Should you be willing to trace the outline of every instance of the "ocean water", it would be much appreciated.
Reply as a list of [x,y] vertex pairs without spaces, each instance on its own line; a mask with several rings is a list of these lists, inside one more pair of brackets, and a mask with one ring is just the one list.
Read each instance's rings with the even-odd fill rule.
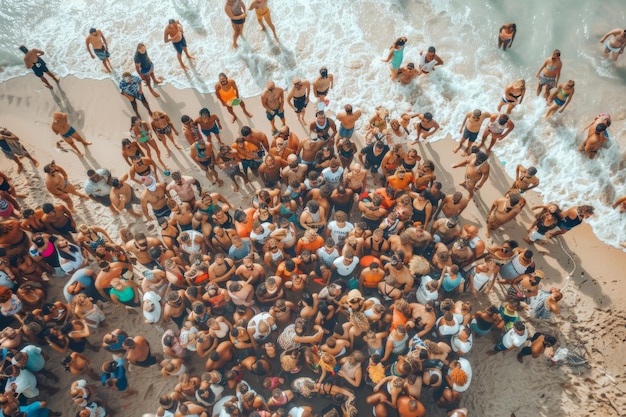
[[[379,104],[388,107],[393,118],[404,112],[431,111],[443,128],[433,139],[440,140],[449,134],[456,139],[464,114],[476,108],[494,112],[507,83],[523,77],[529,86],[523,103],[512,112],[515,129],[495,150],[511,176],[517,164],[536,165],[541,181],[539,191],[546,202],[555,201],[563,207],[582,204],[594,205],[597,215],[589,220],[598,238],[614,247],[626,239],[626,217],[609,207],[616,198],[626,194],[624,123],[626,116],[623,100],[626,89],[626,57],[614,62],[604,58],[599,40],[606,31],[626,26],[623,0],[558,0],[544,1],[484,0],[384,1],[270,0],[270,7],[280,42],[277,46],[267,34],[260,32],[254,13],[249,16],[238,51],[230,48],[232,29],[223,9],[224,1],[185,0],[149,3],[118,1],[51,0],[47,2],[0,0],[0,68],[0,81],[27,74],[18,45],[45,50],[49,68],[58,74],[100,79],[107,78],[99,61],[89,59],[84,40],[91,26],[101,29],[109,42],[112,63],[118,74],[134,68],[132,60],[137,42],[145,42],[158,75],[177,87],[193,87],[204,93],[212,91],[218,73],[224,72],[237,81],[243,96],[259,95],[270,78],[286,89],[294,76],[314,80],[321,66],[326,66],[337,80],[330,97],[330,110],[337,111],[346,101],[363,110],[368,119]],[[562,51],[563,68],[561,81],[576,80],[576,96],[563,114],[547,121],[542,119],[546,102],[534,96],[537,69],[556,47]],[[389,83],[387,64],[381,62],[391,44],[399,35],[408,37],[404,62],[417,61],[420,52],[433,44],[446,64],[407,88]],[[596,114],[609,112],[615,124],[608,130],[614,140],[592,162],[576,151],[577,145],[584,139],[581,130]],[[188,74],[179,69],[172,46],[163,43],[163,30],[170,17],[182,21],[190,52],[198,57]],[[505,53],[496,49],[496,35],[501,24],[516,21],[519,30],[512,48]]]

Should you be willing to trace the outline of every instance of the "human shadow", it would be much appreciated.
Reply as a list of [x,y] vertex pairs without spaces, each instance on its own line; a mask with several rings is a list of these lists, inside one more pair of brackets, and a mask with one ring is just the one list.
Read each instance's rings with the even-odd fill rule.
[[194,32],[202,37],[206,36],[208,32],[204,26],[202,22],[202,18],[198,9],[197,5],[192,5],[189,1],[185,0],[181,0],[177,1],[172,1],[174,8],[178,15],[188,23],[191,28]]

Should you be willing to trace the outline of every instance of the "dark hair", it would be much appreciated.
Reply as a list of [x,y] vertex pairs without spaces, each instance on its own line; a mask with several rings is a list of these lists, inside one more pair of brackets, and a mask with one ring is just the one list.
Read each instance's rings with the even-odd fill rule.
[[87,172],[87,176],[90,177],[96,174],[96,171],[92,169],[89,169]]
[[53,210],[54,212],[54,207],[53,205],[49,203],[46,203],[42,205],[42,208],[43,212],[47,214],[52,212]]
[[192,120],[191,117],[187,115],[183,115],[181,118],[181,122],[183,123],[187,123]]
[[435,47],[434,46],[430,46],[428,49],[428,52],[433,53],[437,52],[436,51]]
[[250,135],[252,132],[251,128],[248,126],[243,126],[241,129],[241,135],[245,137],[246,136]]

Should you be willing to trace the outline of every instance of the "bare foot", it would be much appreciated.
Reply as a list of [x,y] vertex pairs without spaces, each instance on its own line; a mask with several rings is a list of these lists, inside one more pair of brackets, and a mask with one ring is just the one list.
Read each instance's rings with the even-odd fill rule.
[[253,118],[253,115],[246,111],[244,112],[248,118]]
[[53,89],[54,88],[50,85],[46,84],[45,87],[49,89]]
[[196,58],[195,56],[191,55],[187,55],[187,58],[191,60],[195,60]]
[[232,118],[231,123],[235,123],[237,121],[237,117],[236,116],[232,116],[234,117]]
[[170,154],[168,151],[165,156],[167,157],[165,158],[170,158]]
[[39,167],[40,164],[38,160],[34,159],[32,159],[32,161],[35,167]]
[[467,151],[463,151],[461,155],[464,157],[467,157],[468,155]]
[[225,184],[224,183],[223,180],[222,180],[218,178],[217,181],[218,186],[221,187]]
[[460,149],[460,146],[458,146],[453,149],[453,153],[457,153]]
[[152,95],[157,98],[161,96],[156,92],[153,90],[151,90]]
[[17,171],[18,174],[22,172],[23,172],[24,167],[23,164],[18,164]]
[[83,143],[85,146],[88,146],[93,144],[93,142],[89,142],[87,141]]
[[262,26],[260,30],[260,32],[262,32],[266,30],[265,26]]
[[232,46],[232,48],[237,49],[238,48],[238,44],[237,43],[233,43]]
[[178,144],[175,143],[175,147],[179,150],[183,150],[183,147]]
[[239,190],[239,188],[237,184],[234,184],[233,186],[233,190],[234,192],[238,192]]

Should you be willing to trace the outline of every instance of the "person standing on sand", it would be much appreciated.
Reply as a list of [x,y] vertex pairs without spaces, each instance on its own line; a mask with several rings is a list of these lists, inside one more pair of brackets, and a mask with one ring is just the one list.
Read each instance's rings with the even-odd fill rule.
[[233,41],[232,46],[235,50],[239,47],[237,41],[242,34],[245,21],[246,17],[246,7],[242,0],[226,0],[224,11],[231,20],[231,25],[233,29]]
[[89,34],[86,38],[86,47],[92,59],[95,59],[96,56],[101,60],[104,67],[106,73],[110,73],[112,71],[112,67],[109,60],[110,54],[108,50],[108,45],[106,40],[104,36],[101,31],[95,28],[89,28]]
[[608,57],[610,52],[613,61],[616,61],[618,59],[619,55],[623,54],[624,50],[626,46],[626,29],[619,29],[619,28],[611,31],[606,34],[600,39],[600,43],[604,43],[604,50],[603,52],[606,57]]
[[558,110],[559,113],[562,113],[571,101],[575,92],[575,83],[573,80],[569,80],[566,84],[560,84],[557,88],[550,92],[547,105],[549,106],[544,116],[546,118],[554,114]]
[[437,55],[435,47],[430,46],[427,51],[420,51],[420,60],[419,64],[420,74],[426,75],[435,70],[435,66],[444,64],[443,60]]
[[177,54],[177,58],[181,67],[185,70],[189,69],[184,65],[182,59],[182,53],[184,52],[187,58],[191,60],[195,60],[195,57],[189,54],[187,47],[186,39],[185,39],[182,26],[178,20],[173,19],[169,19],[168,24],[165,29],[164,34],[164,42],[167,43],[171,42],[175,49]]
[[190,147],[190,157],[205,173],[206,178],[214,185],[217,183],[219,187],[223,186],[223,182],[219,177],[215,169],[215,165],[216,161],[212,144],[204,141],[206,140],[202,139],[195,141]]
[[91,169],[87,171],[88,180],[86,182],[84,186],[85,193],[92,199],[109,208],[114,214],[119,214],[116,208],[112,206],[110,198],[110,191],[112,187],[110,184],[111,179],[111,175],[109,170],[105,168],[95,170]]
[[261,27],[261,31],[265,31],[265,27],[262,20],[265,20],[272,32],[274,36],[274,41],[278,42],[274,24],[272,23],[270,10],[267,4],[269,0],[253,0],[251,4],[248,6],[248,10],[255,10],[257,19]]
[[548,99],[551,89],[557,86],[562,67],[562,63],[560,58],[561,52],[557,49],[553,51],[551,56],[547,58],[537,72],[536,76],[539,80],[537,91],[537,97],[541,94],[543,88],[545,87],[544,98]]
[[511,47],[515,37],[516,33],[516,23],[510,23],[502,25],[499,31],[498,38],[498,48],[502,48],[503,51],[506,51],[506,49]]
[[193,120],[189,115],[181,115],[182,130],[183,134],[189,145],[193,145],[196,142],[203,139],[198,123]]
[[22,172],[24,167],[19,157],[26,157],[32,162],[35,167],[39,167],[39,162],[33,158],[20,142],[20,139],[10,131],[3,127],[0,127],[0,148],[6,157],[16,162],[17,166],[17,172],[18,174]]
[[562,211],[557,227],[546,234],[546,238],[562,235],[582,223],[583,220],[591,217],[594,213],[594,207],[587,205],[581,205]]
[[18,48],[25,54],[24,61],[26,68],[32,69],[34,73],[38,76],[47,88],[51,89],[53,88],[44,75],[47,74],[58,84],[60,80],[56,76],[56,75],[49,70],[45,62],[41,57],[44,53],[43,51],[36,49],[29,49],[22,45]]
[[199,117],[194,120],[193,124],[197,126],[204,135],[209,143],[211,143],[211,134],[215,135],[216,138],[221,146],[223,143],[220,134],[222,127],[220,119],[215,115],[211,114],[208,108],[202,108],[199,113]]
[[462,137],[458,145],[453,150],[454,153],[458,152],[462,147],[463,143],[468,139],[468,147],[463,151],[462,156],[467,156],[470,151],[470,147],[475,143],[484,120],[491,117],[491,114],[487,112],[483,112],[476,108],[474,111],[466,114],[459,132],[462,133]]
[[176,141],[173,137],[179,135],[178,131],[175,128],[171,119],[167,113],[160,111],[154,111],[152,117],[151,126],[156,134],[158,139],[163,143],[167,151],[168,155],[165,156],[168,157],[170,152],[167,146],[167,139],[169,138],[173,145],[179,150],[184,149]]
[[517,355],[517,360],[521,363],[523,363],[523,357],[525,356],[532,355],[532,358],[537,358],[545,352],[546,348],[552,348],[557,344],[557,340],[554,336],[536,332],[528,341],[530,342],[530,346],[523,347]]
[[[83,155],[74,143],[73,139],[75,139],[84,145],[85,147],[93,143],[87,141],[68,123],[67,119],[68,115],[62,112],[55,112],[53,115],[53,120],[51,128],[54,133],[62,136],[64,141],[70,145],[79,155],[81,157],[85,156]],[[57,148],[62,149],[61,145],[61,141],[57,141]]]
[[323,103],[326,107],[329,102],[326,98],[330,89],[334,88],[334,76],[328,73],[328,69],[325,67],[320,68],[320,74],[315,80],[313,84],[313,91],[314,95],[318,100],[318,102]]
[[[130,102],[133,109],[139,120],[142,120],[138,110],[136,100],[141,101],[144,106],[152,116],[152,112],[142,90],[141,82],[142,80],[137,76],[131,74],[131,73],[127,71],[122,74],[122,79],[119,83],[119,87],[122,95],[126,97]],[[149,83],[148,85],[150,89]]]
[[273,135],[277,134],[278,130],[275,125],[275,119],[276,117],[280,118],[283,126],[285,126],[284,105],[284,90],[281,88],[276,86],[273,81],[268,81],[265,89],[261,95],[261,102],[266,111],[266,117],[270,122]]
[[156,78],[154,72],[154,66],[148,55],[145,44],[139,42],[134,55],[134,60],[136,71],[147,86],[149,90],[154,97],[160,97],[160,95],[154,91],[151,85],[151,80],[154,82],[155,86],[159,84],[163,81],[163,77]]
[[433,119],[433,115],[429,112],[423,114],[419,114],[411,115],[410,118],[417,117],[420,121],[414,124],[414,128],[416,129],[416,139],[411,144],[415,144],[419,142],[421,136],[424,141],[429,137],[433,135],[440,127],[438,123]]
[[83,199],[89,199],[88,195],[79,192],[75,189],[74,185],[69,182],[67,174],[65,170],[59,166],[55,164],[55,160],[50,163],[45,165],[43,169],[45,174],[45,184],[46,188],[51,195],[60,199],[64,202],[72,213],[75,213],[74,204],[69,194],[75,195]]
[[362,113],[360,110],[353,111],[352,105],[348,104],[344,105],[344,110],[339,112],[336,117],[339,122],[339,135],[341,139],[350,139],[354,133],[356,121],[361,117]]
[[505,138],[513,130],[515,126],[507,114],[494,114],[490,116],[490,121],[487,125],[487,128],[483,132],[483,134],[479,148],[482,148],[485,144],[487,139],[491,134],[491,139],[489,145],[486,146],[486,152],[489,156],[493,147],[497,141]]
[[453,165],[452,168],[455,168],[463,166],[467,166],[464,180],[465,181],[459,184],[467,189],[470,193],[469,197],[472,198],[474,194],[475,190],[479,190],[489,177],[490,169],[488,161],[488,155],[481,151],[476,152],[478,153],[473,153],[464,161]]
[[490,231],[495,230],[512,220],[521,212],[526,203],[525,199],[516,192],[512,192],[501,198],[495,200],[492,205],[486,221],[487,225],[487,229],[485,235],[488,239],[490,236]]
[[246,110],[245,103],[240,98],[238,89],[235,81],[227,77],[224,73],[219,73],[219,82],[215,84],[216,95],[219,100],[233,117],[232,122],[233,124],[237,119],[232,106],[240,105],[245,115],[249,118],[254,117]]
[[299,121],[304,125],[305,110],[309,102],[311,86],[310,82],[306,80],[302,80],[297,77],[293,79],[293,86],[287,98],[288,103],[296,113]]
[[406,37],[402,37],[397,39],[394,43],[389,49],[389,53],[387,58],[380,60],[383,62],[390,62],[391,81],[396,81],[397,76],[402,63],[404,50],[407,39]]
[[511,186],[509,192],[519,192],[520,194],[532,189],[539,185],[539,179],[536,175],[538,170],[533,166],[526,168],[519,164],[516,168],[516,175],[514,183]]
[[135,194],[133,189],[130,185],[126,183],[124,178],[119,179],[114,177],[111,182],[112,187],[110,193],[110,198],[113,206],[121,213],[125,210],[130,214],[136,217],[141,217],[141,213],[137,212],[133,209],[133,204],[139,204],[141,203],[139,199]]

